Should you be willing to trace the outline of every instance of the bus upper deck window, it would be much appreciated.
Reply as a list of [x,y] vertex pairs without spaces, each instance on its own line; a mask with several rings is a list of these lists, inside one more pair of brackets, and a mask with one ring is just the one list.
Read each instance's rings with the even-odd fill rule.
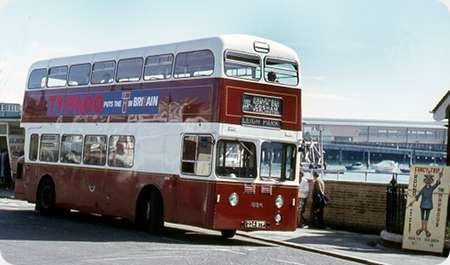
[[118,62],[117,73],[116,81],[119,82],[126,82],[139,81],[142,72],[143,60],[142,58],[132,58],[130,59],[123,59]]
[[115,65],[115,61],[105,61],[103,62],[98,62],[94,63],[92,71],[91,82],[93,84],[102,84],[111,83],[114,81]]
[[199,50],[201,51],[183,52],[176,55],[175,63],[174,78],[186,78],[191,77],[208,76],[213,74],[214,68],[214,56],[212,52],[208,50]]
[[244,79],[255,80],[259,80],[261,77],[261,60],[259,56],[255,54],[250,54],[232,51],[226,51],[225,56],[225,63],[224,65],[225,73],[227,76],[239,78]]
[[172,74],[173,56],[172,54],[161,55],[151,56],[147,57],[145,61],[144,74],[144,80],[156,80],[167,79],[171,78]]
[[49,69],[47,84],[48,87],[62,87],[66,85],[67,79],[68,67],[66,66],[56,66],[58,67],[53,67]]
[[271,82],[294,86],[298,84],[299,79],[298,74],[298,65],[296,62],[274,58],[266,57],[264,71],[265,80],[268,82]]
[[72,65],[70,68],[69,73],[68,85],[71,86],[76,86],[87,85],[89,82],[91,70],[91,66],[88,62],[87,64]]
[[29,78],[28,87],[30,89],[35,89],[44,88],[46,83],[47,75],[47,69],[43,68],[39,69],[34,69],[31,73]]

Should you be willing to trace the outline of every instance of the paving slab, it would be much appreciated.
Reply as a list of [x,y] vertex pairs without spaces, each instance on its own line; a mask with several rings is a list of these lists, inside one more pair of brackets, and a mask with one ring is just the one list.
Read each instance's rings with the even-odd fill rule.
[[310,248],[331,252],[358,258],[369,261],[374,261],[374,263],[385,264],[404,265],[406,261],[407,265],[440,264],[446,260],[446,257],[428,254],[414,253],[395,248],[391,248],[383,246],[379,235],[364,234],[330,229],[310,229],[300,228],[292,232],[257,231],[245,233],[251,236],[255,236],[263,238],[296,244]]

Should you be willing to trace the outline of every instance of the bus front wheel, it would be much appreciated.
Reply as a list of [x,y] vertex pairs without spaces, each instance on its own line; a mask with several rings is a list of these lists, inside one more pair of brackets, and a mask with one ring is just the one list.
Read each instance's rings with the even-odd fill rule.
[[138,217],[137,221],[139,226],[149,233],[158,235],[162,233],[164,225],[163,215],[162,200],[157,192],[154,191],[144,194],[139,203]]
[[50,178],[46,178],[41,181],[41,182],[38,188],[36,202],[36,210],[41,212],[45,214],[49,214],[54,212],[55,210],[55,187],[53,182]]
[[221,233],[222,238],[228,239],[234,237],[236,233],[236,230],[222,230]]

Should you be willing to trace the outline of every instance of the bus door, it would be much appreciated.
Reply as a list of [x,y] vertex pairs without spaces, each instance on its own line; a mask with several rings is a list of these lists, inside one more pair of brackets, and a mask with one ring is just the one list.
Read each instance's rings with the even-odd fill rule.
[[211,175],[212,167],[213,136],[207,135],[191,135],[185,134],[183,137],[183,143],[182,166],[181,168],[182,174],[176,186],[177,196],[177,217],[186,224],[202,226],[207,225],[208,215],[206,214],[211,213],[211,201],[210,197],[214,195],[214,182],[208,177]]

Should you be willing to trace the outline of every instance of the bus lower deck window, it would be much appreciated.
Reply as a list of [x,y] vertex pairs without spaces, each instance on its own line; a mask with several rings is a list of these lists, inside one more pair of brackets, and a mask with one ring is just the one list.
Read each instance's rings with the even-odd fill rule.
[[211,172],[212,150],[212,136],[192,135],[186,135],[183,139],[182,168],[181,169],[182,173],[200,176],[209,176]]
[[134,136],[115,135],[117,136],[110,136],[109,143],[108,165],[114,167],[122,167],[129,168],[133,166],[134,158]]
[[84,143],[84,150],[83,163],[89,165],[105,165],[106,161],[107,139],[106,135],[86,135]]
[[80,164],[81,162],[81,157],[83,142],[83,137],[80,135],[64,135],[63,134],[61,143],[60,160],[61,162],[65,163]]
[[41,134],[39,161],[50,162],[57,162],[59,157],[59,142],[60,136],[56,134]]

